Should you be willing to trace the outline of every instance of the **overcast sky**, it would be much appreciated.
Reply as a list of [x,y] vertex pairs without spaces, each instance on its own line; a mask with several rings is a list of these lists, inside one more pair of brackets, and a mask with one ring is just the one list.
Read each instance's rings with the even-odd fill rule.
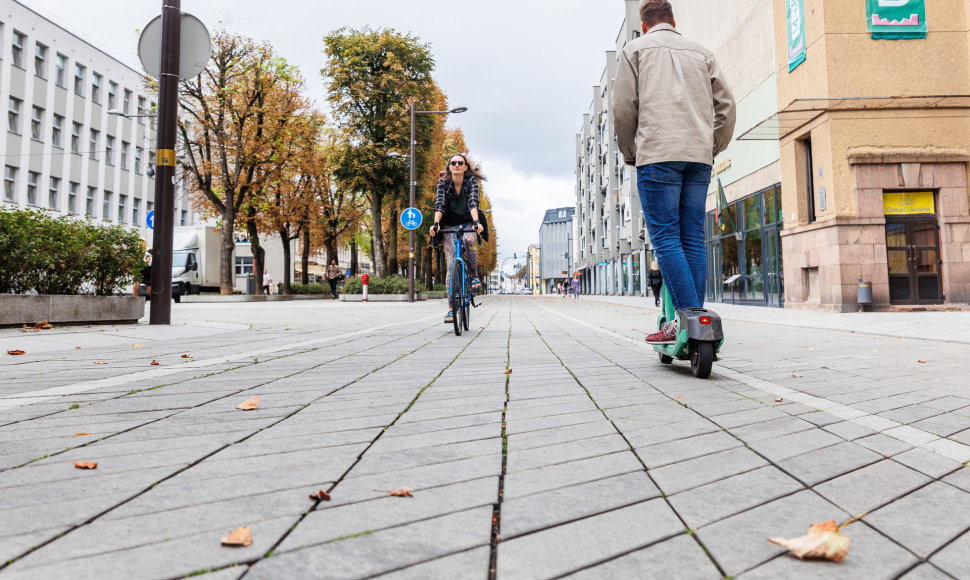
[[[449,125],[463,128],[470,151],[488,178],[487,191],[492,200],[500,239],[500,261],[538,241],[538,228],[546,208],[575,205],[574,178],[575,138],[605,64],[605,51],[612,49],[623,18],[623,0],[278,0],[271,2],[251,0],[183,0],[182,9],[199,17],[212,30],[222,27],[271,43],[279,54],[301,68],[313,98],[322,105],[326,99],[319,71],[323,64],[322,37],[339,27],[386,27],[412,33],[430,45],[437,63],[435,76],[449,98],[449,106],[469,106],[468,113],[450,116]],[[23,0],[110,52],[137,67],[136,32],[160,12],[161,0]]]

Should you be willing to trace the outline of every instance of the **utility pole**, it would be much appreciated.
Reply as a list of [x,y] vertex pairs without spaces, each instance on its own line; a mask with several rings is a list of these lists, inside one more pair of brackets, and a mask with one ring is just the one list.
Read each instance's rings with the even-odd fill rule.
[[162,20],[161,72],[159,80],[159,99],[155,172],[155,214],[152,256],[152,302],[150,312],[150,325],[167,325],[171,323],[173,230],[174,226],[174,186],[176,154],[180,45],[181,35],[181,19],[180,0],[163,0]]
[[[415,124],[416,120],[415,101],[412,99],[410,110],[410,148],[408,161],[409,169],[409,209],[415,206],[416,171],[415,164]],[[412,304],[415,300],[415,281],[414,268],[415,246],[415,234],[414,230],[409,230],[408,290],[408,302]]]

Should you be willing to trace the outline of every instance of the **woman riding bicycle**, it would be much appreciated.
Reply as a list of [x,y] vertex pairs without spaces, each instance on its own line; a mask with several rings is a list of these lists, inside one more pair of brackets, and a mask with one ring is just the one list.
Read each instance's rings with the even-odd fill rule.
[[[450,227],[464,227],[470,231],[464,235],[466,253],[464,257],[467,265],[472,289],[479,289],[481,285],[478,275],[477,234],[481,234],[483,230],[479,220],[479,180],[486,180],[475,168],[471,167],[466,156],[460,153],[452,156],[437,187],[434,222],[429,232],[433,238],[443,226]],[[446,258],[446,288],[451,288],[451,272],[454,255],[454,233],[445,233],[443,245]],[[454,306],[449,295],[449,310],[445,318],[445,323],[452,323]]]

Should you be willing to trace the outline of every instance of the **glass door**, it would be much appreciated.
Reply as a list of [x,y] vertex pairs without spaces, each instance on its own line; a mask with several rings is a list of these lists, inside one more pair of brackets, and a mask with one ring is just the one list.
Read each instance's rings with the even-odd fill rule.
[[891,305],[941,304],[943,296],[937,230],[937,220],[933,217],[919,217],[917,218],[887,218],[886,231],[890,297]]

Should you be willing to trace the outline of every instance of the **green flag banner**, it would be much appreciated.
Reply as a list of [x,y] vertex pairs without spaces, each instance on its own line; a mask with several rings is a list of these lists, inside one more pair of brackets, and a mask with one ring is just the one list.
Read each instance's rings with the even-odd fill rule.
[[789,68],[789,73],[805,61],[806,57],[805,21],[804,8],[804,0],[786,0],[787,8],[788,38]]
[[867,0],[867,29],[873,39],[905,39],[926,38],[927,32],[925,0]]

